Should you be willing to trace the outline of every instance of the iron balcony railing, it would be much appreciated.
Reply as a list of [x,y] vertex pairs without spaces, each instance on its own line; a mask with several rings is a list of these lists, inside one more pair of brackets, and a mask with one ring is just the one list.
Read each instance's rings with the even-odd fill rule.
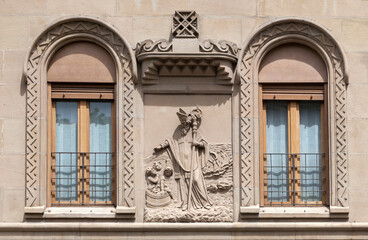
[[62,205],[103,205],[114,204],[115,188],[115,153],[111,152],[51,152],[51,195],[53,204]]
[[321,206],[325,205],[326,191],[326,178],[325,153],[264,153],[263,176],[263,183],[264,205],[267,206]]

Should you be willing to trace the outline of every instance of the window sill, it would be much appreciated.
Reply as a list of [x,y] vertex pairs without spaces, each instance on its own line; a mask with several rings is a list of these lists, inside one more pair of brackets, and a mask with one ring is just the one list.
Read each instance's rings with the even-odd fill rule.
[[135,217],[135,208],[117,207],[55,207],[51,207],[40,206],[36,207],[26,207],[25,212],[26,218],[30,218],[35,219],[39,218],[44,219],[117,219],[115,218],[134,219]]
[[261,219],[316,219],[339,218],[348,218],[349,208],[329,207],[267,207],[252,206],[248,207],[241,207],[240,209],[241,219],[252,219],[256,218]]

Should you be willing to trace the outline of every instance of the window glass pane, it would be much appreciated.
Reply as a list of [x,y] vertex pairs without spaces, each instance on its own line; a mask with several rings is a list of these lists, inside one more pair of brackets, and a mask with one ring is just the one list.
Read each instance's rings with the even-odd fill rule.
[[111,192],[112,188],[112,183],[111,179],[112,175],[111,165],[112,161],[111,145],[112,145],[111,129],[112,125],[111,118],[111,102],[90,102],[90,173],[90,201],[112,201],[112,196]]
[[314,101],[301,101],[299,105],[300,117],[300,146],[301,188],[301,193],[302,201],[322,201],[322,165],[321,142],[321,103]]
[[55,152],[56,150],[55,158],[56,166],[55,170],[56,176],[56,201],[77,201],[77,179],[78,175],[77,170],[77,138],[78,116],[78,102],[56,102],[56,131]]
[[284,101],[266,101],[266,135],[267,140],[266,144],[267,152],[267,200],[271,202],[289,201],[289,192],[288,175],[289,171],[288,166],[288,103]]

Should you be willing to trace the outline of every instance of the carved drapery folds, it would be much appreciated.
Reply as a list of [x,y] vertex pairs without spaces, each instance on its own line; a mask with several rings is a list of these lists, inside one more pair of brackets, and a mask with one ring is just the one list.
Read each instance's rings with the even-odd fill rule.
[[279,40],[279,42],[291,42],[295,41],[307,43],[317,49],[327,62],[327,70],[330,76],[329,83],[330,87],[329,96],[334,96],[334,100],[329,103],[331,118],[337,122],[329,121],[329,129],[332,134],[330,141],[330,148],[334,147],[334,149],[330,149],[330,166],[335,168],[330,171],[333,175],[330,177],[332,197],[330,203],[331,207],[348,208],[348,177],[347,148],[346,111],[346,90],[347,76],[345,72],[343,55],[338,45],[327,32],[314,24],[304,20],[292,19],[290,20],[282,20],[272,23],[258,31],[254,37],[250,40],[240,55],[238,67],[238,72],[240,76],[240,85],[241,91],[240,95],[241,115],[240,125],[241,129],[241,207],[247,207],[258,204],[255,195],[255,186],[256,176],[253,175],[255,164],[259,164],[256,155],[258,151],[257,146],[254,142],[256,127],[253,111],[257,111],[257,106],[253,105],[259,94],[254,91],[254,84],[257,84],[257,76],[258,72],[257,65],[261,56],[266,48]]
[[119,95],[118,97],[122,103],[120,112],[123,120],[123,143],[121,151],[124,155],[119,157],[125,171],[122,175],[123,193],[123,199],[121,205],[125,207],[134,207],[134,152],[133,147],[134,143],[133,134],[133,99],[135,68],[135,60],[129,47],[123,39],[113,30],[108,26],[92,18],[77,18],[73,19],[64,19],[48,28],[43,34],[38,37],[31,49],[27,57],[25,76],[27,84],[27,123],[26,130],[27,134],[26,141],[27,148],[26,167],[26,207],[34,207],[46,204],[40,198],[40,184],[46,173],[40,173],[41,155],[47,151],[42,143],[41,132],[46,129],[44,119],[46,115],[47,109],[41,109],[41,103],[47,101],[46,98],[47,93],[42,93],[42,100],[41,95],[42,86],[46,79],[45,75],[47,60],[54,50],[71,41],[83,39],[88,41],[97,42],[115,54],[116,64],[121,65],[121,71],[118,75]]

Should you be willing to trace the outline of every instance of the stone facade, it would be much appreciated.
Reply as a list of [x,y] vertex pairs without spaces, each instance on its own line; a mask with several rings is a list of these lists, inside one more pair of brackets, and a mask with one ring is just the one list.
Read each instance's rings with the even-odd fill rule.
[[[188,239],[310,239],[315,238],[338,239],[357,239],[368,238],[368,163],[368,151],[364,144],[368,137],[368,98],[365,90],[368,90],[368,3],[364,0],[297,0],[230,0],[181,1],[83,0],[0,0],[0,106],[0,239],[7,239],[166,239],[179,238]],[[314,49],[326,64],[328,107],[328,202],[321,207],[262,207],[260,193],[260,125],[258,68],[264,54],[280,43],[299,43]],[[48,63],[56,51],[72,41],[89,41],[105,48],[116,64],[115,102],[116,106],[116,201],[114,205],[102,207],[71,206],[51,206],[48,191],[48,164],[50,128],[47,76]],[[185,150],[174,149],[177,143],[191,144],[197,138],[196,147]],[[191,165],[180,158],[178,154],[193,154]],[[187,135],[180,136],[181,128],[187,128]]]

